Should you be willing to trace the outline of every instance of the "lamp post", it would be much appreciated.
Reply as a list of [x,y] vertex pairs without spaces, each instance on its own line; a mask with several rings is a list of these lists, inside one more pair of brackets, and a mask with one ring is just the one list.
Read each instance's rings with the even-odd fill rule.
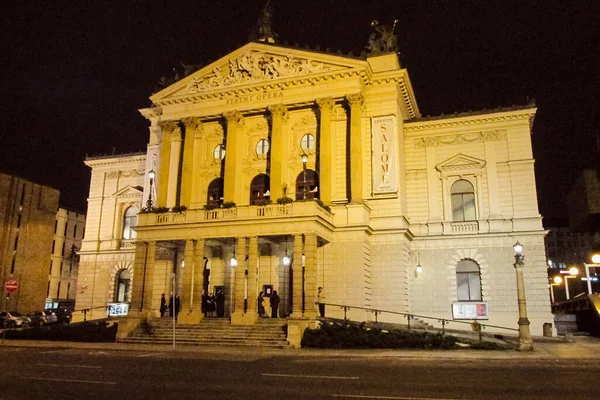
[[153,208],[153,201],[152,197],[153,187],[154,180],[156,175],[154,170],[150,170],[148,174],[149,180],[149,191],[148,198],[146,204],[146,209],[150,212]]
[[554,290],[554,286],[559,286],[562,282],[562,278],[559,276],[555,276],[553,280],[554,283],[551,283],[550,286],[551,303],[552,305],[555,301]]
[[532,339],[529,327],[530,323],[527,317],[526,297],[524,284],[523,271],[524,263],[523,246],[518,242],[513,246],[515,253],[515,261],[514,265],[516,272],[517,288],[518,306],[519,318],[518,322],[519,328],[519,351],[529,351],[533,350]]
[[308,155],[305,153],[302,154],[303,172],[303,200],[306,200],[307,198],[306,176],[306,169],[307,167]]
[[592,279],[590,275],[590,270],[589,272],[590,267],[595,268],[596,268],[600,267],[600,254],[596,253],[594,254],[593,254],[591,258],[592,264],[585,263],[586,280],[587,284],[588,294],[592,294],[592,288],[591,283]]

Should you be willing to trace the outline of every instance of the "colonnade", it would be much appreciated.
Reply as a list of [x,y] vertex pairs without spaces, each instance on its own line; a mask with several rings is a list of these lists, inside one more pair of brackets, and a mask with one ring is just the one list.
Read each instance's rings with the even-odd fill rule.
[[[239,264],[235,267],[233,283],[233,299],[231,319],[232,324],[254,324],[258,318],[257,310],[259,259],[259,237],[255,236],[235,237],[235,255]],[[312,233],[293,235],[293,260],[291,265],[292,277],[292,318],[315,318],[317,314],[316,302],[317,296],[317,236]],[[208,249],[205,245],[206,238],[186,239],[183,251],[183,257],[185,261],[185,268],[177,269],[181,275],[181,290],[180,294],[181,310],[178,320],[182,323],[198,323],[202,318],[201,310],[202,304],[201,296],[204,280],[204,256]],[[148,241],[137,243],[134,264],[134,280],[132,284],[131,311],[148,314],[156,313],[159,307],[155,290],[155,266],[156,252],[161,242]]]
[[[203,133],[203,123],[201,118],[194,117],[176,121],[161,121],[160,125],[162,132],[159,167],[156,181],[157,189],[157,205],[171,207],[179,205],[189,207],[192,203],[194,190],[200,185],[207,185],[211,182],[200,182],[199,173],[200,143]],[[248,195],[240,183],[243,175],[245,140],[245,117],[241,111],[229,111],[222,114],[226,124],[224,183],[224,202],[234,202],[239,205],[248,204]],[[315,101],[320,117],[318,174],[320,178],[320,195],[323,202],[330,205],[333,196],[335,184],[335,154],[336,148],[335,137],[332,127],[332,114],[336,101],[332,98],[322,98]],[[287,153],[291,147],[290,137],[284,129],[284,122],[290,106],[279,104],[266,108],[271,117],[270,176],[270,186],[271,198],[276,199],[283,196],[284,175],[288,167]],[[350,127],[350,161],[351,203],[362,203],[364,182],[363,173],[364,141],[362,129],[362,106],[364,99],[361,93],[346,96],[346,101],[351,114],[347,122]]]

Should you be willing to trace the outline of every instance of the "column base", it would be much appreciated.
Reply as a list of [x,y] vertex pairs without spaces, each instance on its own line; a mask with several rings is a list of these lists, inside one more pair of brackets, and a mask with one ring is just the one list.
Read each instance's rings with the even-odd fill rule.
[[181,312],[179,313],[178,318],[178,323],[181,324],[188,325],[195,324],[199,324],[204,318],[204,316],[201,311],[193,310],[194,311]]
[[242,311],[234,311],[231,316],[231,325],[255,325],[258,319],[258,314],[255,312],[250,313],[250,312],[245,313]]
[[304,332],[307,329],[316,329],[319,324],[321,323],[314,319],[302,318],[294,318],[293,315],[288,318],[287,325],[288,325],[287,334],[287,340],[293,348],[301,348],[301,343]]

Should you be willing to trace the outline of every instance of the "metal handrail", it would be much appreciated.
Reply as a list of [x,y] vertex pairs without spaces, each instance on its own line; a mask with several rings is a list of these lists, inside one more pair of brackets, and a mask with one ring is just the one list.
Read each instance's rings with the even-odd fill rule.
[[482,330],[486,328],[496,328],[519,332],[519,328],[512,328],[488,324],[483,324],[474,319],[472,322],[443,318],[426,316],[416,314],[370,308],[364,307],[343,305],[339,304],[317,302],[317,304],[322,304],[328,306],[339,307],[344,310],[344,320],[348,320],[347,315],[347,311],[353,309],[369,311],[374,314],[376,324],[378,321],[378,315],[384,313],[404,316],[407,320],[408,329],[411,330],[411,325],[410,321],[415,318],[434,320],[441,323],[442,327],[442,334],[445,334],[445,328],[448,323],[470,324],[473,330],[479,332],[479,338],[481,341],[482,335]]
[[92,310],[97,309],[105,309],[108,313],[108,311],[110,307],[109,305],[105,306],[102,306],[87,308],[76,310],[71,311],[71,315],[76,312],[82,312],[84,317],[83,322],[86,322],[87,318],[87,313]]

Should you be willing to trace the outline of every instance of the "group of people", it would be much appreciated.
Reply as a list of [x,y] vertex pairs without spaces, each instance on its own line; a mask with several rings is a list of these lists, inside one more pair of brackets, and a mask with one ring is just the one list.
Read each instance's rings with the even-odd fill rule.
[[[274,290],[269,298],[270,298],[271,318],[278,318],[278,311],[280,300],[280,298],[276,290]],[[263,318],[267,318],[269,316],[266,312],[266,300],[263,291],[261,291],[258,297],[257,306],[259,317]]]
[[205,317],[224,317],[225,313],[225,296],[222,289],[218,289],[215,296],[212,292],[208,293],[204,290],[202,291],[201,302],[201,310]]
[[[168,304],[169,316],[175,316],[176,322],[181,308],[180,296],[175,296],[177,297],[170,296],[169,302]],[[161,296],[160,309],[160,314],[161,318],[164,317],[167,311],[167,301],[164,292]]]

